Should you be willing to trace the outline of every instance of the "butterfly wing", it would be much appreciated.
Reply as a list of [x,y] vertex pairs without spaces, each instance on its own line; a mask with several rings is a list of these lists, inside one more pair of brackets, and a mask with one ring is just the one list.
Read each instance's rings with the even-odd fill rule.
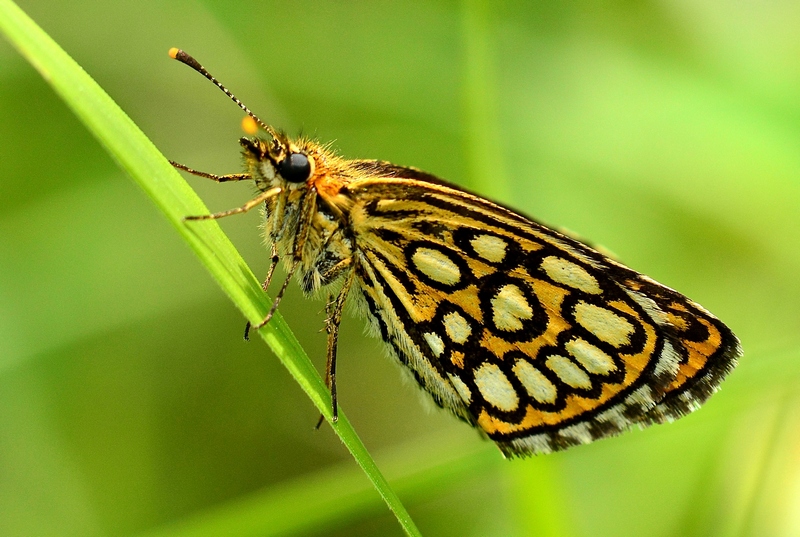
[[717,387],[741,354],[738,341],[729,329],[707,311],[676,292],[608,258],[580,242],[479,197],[443,183],[419,171],[371,161],[362,167],[374,166],[374,177],[348,183],[349,225],[355,244],[355,264],[360,291],[371,319],[394,354],[438,404],[483,430],[507,456],[554,451],[617,433],[635,425],[674,419],[698,407]]

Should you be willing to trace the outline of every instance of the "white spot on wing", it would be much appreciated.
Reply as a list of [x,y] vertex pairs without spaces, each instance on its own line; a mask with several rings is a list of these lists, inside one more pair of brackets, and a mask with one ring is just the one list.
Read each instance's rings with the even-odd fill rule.
[[669,322],[666,315],[651,298],[635,290],[623,287],[623,289],[637,304],[643,308],[645,312],[653,321],[662,326],[669,326]]
[[587,270],[580,266],[565,259],[554,256],[549,256],[543,259],[540,266],[551,279],[555,282],[564,285],[592,294],[600,294],[601,290],[598,281]]
[[438,357],[444,352],[444,343],[440,336],[435,333],[427,332],[423,334],[423,335],[435,356]]
[[547,367],[555,373],[562,382],[574,388],[580,388],[587,389],[591,388],[591,382],[586,372],[584,371],[569,359],[559,355],[553,355],[548,358],[546,362]]
[[501,330],[508,331],[516,331],[523,327],[522,321],[531,319],[533,315],[532,309],[522,292],[516,285],[510,284],[503,286],[491,302],[493,315],[493,320],[496,327]]
[[490,363],[483,363],[474,374],[475,383],[484,399],[491,404],[501,410],[506,411],[512,411],[516,409],[519,403],[519,398],[511,383],[497,365]]
[[471,246],[479,256],[491,262],[499,263],[503,260],[506,254],[507,242],[498,237],[484,234],[476,237],[470,241]]
[[472,395],[468,387],[458,376],[448,373],[448,376],[455,389],[464,402],[470,403]]
[[677,374],[681,357],[675,349],[671,342],[665,338],[663,348],[658,359],[655,370],[655,374],[658,375],[668,373],[672,376],[678,375]]
[[551,403],[555,402],[557,396],[557,392],[556,388],[551,381],[546,378],[543,374],[532,365],[524,360],[518,360],[513,367],[513,371],[525,388],[528,393],[536,400],[541,403]]
[[452,312],[445,315],[443,319],[444,326],[447,334],[455,343],[465,343],[471,334],[471,328],[469,323],[462,315],[457,312]]
[[634,330],[633,325],[625,318],[606,308],[582,301],[579,301],[574,308],[574,316],[576,321],[587,330],[596,336],[600,340],[618,347],[630,343],[630,336]]
[[459,282],[461,277],[460,271],[457,265],[444,253],[434,249],[421,247],[416,250],[412,256],[411,260],[418,270],[432,280],[447,285],[453,285]]
[[566,343],[565,348],[588,372],[595,374],[606,375],[617,369],[612,358],[606,353],[583,339],[577,338]]

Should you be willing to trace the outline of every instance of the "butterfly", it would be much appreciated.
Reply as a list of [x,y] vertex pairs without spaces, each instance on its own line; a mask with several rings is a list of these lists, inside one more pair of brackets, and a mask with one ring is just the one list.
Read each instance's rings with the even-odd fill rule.
[[264,206],[266,237],[271,249],[271,265],[263,286],[266,291],[281,260],[288,272],[269,312],[256,329],[270,322],[290,281],[296,278],[305,294],[329,292],[326,308],[327,350],[326,383],[331,391],[334,421],[337,415],[336,370],[338,331],[345,305],[367,320],[369,331],[383,340],[389,355],[404,367],[434,402],[492,439],[506,457],[552,452],[620,433],[633,427],[672,421],[700,407],[735,366],[743,350],[732,331],[699,304],[608,257],[580,241],[422,171],[377,160],[346,160],[313,140],[290,138],[263,122],[187,53],[171,48],[170,56],[193,68],[214,83],[246,112],[251,124],[268,135],[240,138],[246,172],[218,176],[172,162],[176,168],[217,181],[253,181],[260,194],[239,208],[215,214],[185,217],[189,220],[215,219]]

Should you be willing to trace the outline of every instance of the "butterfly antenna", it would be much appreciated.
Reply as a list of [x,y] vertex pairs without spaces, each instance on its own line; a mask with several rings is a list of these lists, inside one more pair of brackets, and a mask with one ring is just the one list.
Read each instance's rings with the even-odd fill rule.
[[220,89],[257,123],[260,127],[274,138],[279,139],[272,127],[268,125],[259,118],[231,92],[214,77],[194,58],[183,50],[176,48],[169,49],[169,56],[187,65],[205,77]]

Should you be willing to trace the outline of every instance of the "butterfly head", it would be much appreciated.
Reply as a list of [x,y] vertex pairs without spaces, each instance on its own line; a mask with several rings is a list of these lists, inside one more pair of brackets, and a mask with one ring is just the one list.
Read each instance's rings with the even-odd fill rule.
[[248,114],[247,130],[254,135],[260,128],[271,137],[266,139],[260,137],[242,138],[240,142],[244,149],[245,158],[257,174],[256,181],[260,188],[265,182],[268,187],[280,186],[284,188],[294,189],[304,184],[313,176],[315,168],[315,160],[312,154],[313,144],[296,144],[256,116],[237,98],[191,56],[180,49],[172,48],[169,52],[169,56],[187,65],[207,78],[226,94],[244,111]]
[[263,190],[277,186],[289,190],[293,190],[304,187],[313,176],[316,168],[316,162],[319,156],[313,143],[294,143],[281,134],[277,132],[270,140],[259,137],[249,138],[245,137],[240,139],[245,159],[258,187]]

